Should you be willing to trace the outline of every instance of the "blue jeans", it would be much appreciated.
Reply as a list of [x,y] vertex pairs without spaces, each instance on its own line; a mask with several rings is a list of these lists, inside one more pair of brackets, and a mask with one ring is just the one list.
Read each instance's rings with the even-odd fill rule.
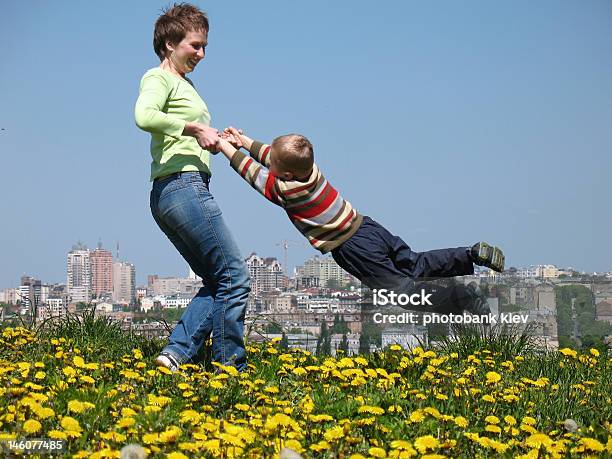
[[221,211],[209,190],[209,175],[197,172],[182,172],[154,181],[150,196],[150,206],[155,221],[181,254],[195,273],[203,279],[203,286],[189,304],[169,338],[169,344],[163,349],[182,363],[192,361],[212,331],[213,359],[222,364],[232,365],[242,371],[246,366],[246,353],[243,338],[245,310],[250,289],[248,271],[244,260],[228,228],[224,222]]
[[[422,252],[415,252],[399,237],[392,234],[380,224],[368,216],[364,216],[361,226],[350,238],[332,251],[333,258],[341,267],[372,289],[389,289],[398,293],[414,293],[423,287],[428,293],[432,293],[431,300],[433,307],[426,310],[443,314],[461,314],[468,303],[474,300],[474,294],[461,283],[453,283],[445,287],[436,284],[436,278],[446,278],[473,274],[474,266],[468,254],[469,247],[439,249]],[[410,307],[409,309],[423,309]]]

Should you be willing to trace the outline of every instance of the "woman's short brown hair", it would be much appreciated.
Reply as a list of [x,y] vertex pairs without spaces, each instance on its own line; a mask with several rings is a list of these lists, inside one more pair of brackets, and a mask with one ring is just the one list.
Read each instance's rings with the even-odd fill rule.
[[189,31],[209,31],[209,24],[208,19],[205,13],[195,6],[188,3],[175,3],[171,8],[162,11],[164,12],[157,20],[155,24],[153,44],[154,50],[161,62],[164,59],[166,50],[166,42],[177,44],[183,39]]

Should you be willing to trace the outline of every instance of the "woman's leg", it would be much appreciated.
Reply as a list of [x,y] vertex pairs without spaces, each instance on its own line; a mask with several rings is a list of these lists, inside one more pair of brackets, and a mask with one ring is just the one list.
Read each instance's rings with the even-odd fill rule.
[[190,304],[172,335],[168,350],[175,355],[178,351],[183,357],[181,361],[194,358],[212,328],[213,336],[213,358],[220,363],[230,363],[241,369],[247,365],[243,339],[244,318],[249,290],[248,271],[236,244],[223,220],[221,211],[210,193],[206,182],[196,173],[184,173],[169,182],[156,182],[152,194],[152,210],[156,221],[196,273],[202,278],[205,285]]

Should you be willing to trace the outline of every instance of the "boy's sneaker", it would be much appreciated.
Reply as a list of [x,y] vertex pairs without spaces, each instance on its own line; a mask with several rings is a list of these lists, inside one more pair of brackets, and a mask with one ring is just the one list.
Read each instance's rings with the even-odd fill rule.
[[475,264],[487,267],[498,272],[503,272],[504,268],[505,258],[503,252],[500,248],[492,246],[484,242],[478,242],[472,246],[469,252],[470,257]]
[[159,356],[155,360],[154,362],[157,366],[161,366],[166,368],[173,372],[175,372],[179,370],[180,363],[176,359],[174,356],[167,352],[161,352]]
[[491,310],[489,305],[484,295],[481,290],[475,282],[471,282],[465,287],[472,299],[465,305],[465,311],[478,316],[490,314]]

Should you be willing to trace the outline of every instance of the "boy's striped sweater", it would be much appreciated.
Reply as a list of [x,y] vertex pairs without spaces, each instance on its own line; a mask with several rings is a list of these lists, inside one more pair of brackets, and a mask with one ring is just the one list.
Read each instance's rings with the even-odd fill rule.
[[270,146],[254,140],[250,150],[250,157],[237,150],[231,161],[231,166],[249,183],[269,200],[285,209],[291,221],[302,234],[308,239],[312,246],[323,253],[329,252],[350,238],[357,230],[362,222],[362,216],[345,200],[339,194],[323,176],[315,163],[307,181],[286,181],[279,179],[268,171]]

